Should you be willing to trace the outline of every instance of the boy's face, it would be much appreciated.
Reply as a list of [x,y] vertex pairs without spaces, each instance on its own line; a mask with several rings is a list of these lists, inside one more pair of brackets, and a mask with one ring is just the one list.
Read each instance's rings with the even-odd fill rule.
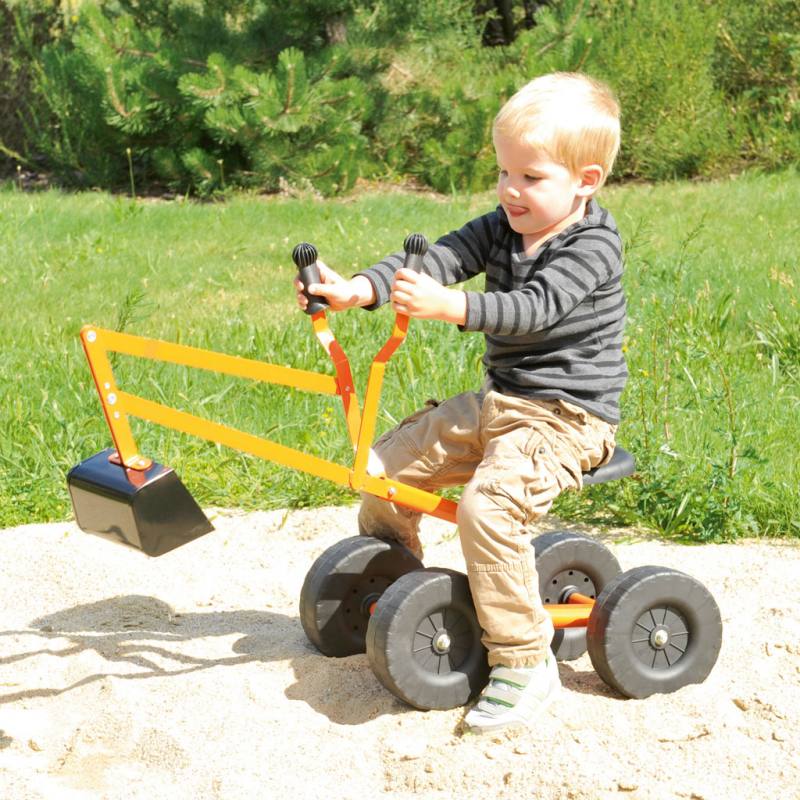
[[507,215],[511,228],[524,236],[534,236],[538,238],[555,234],[582,217],[585,199],[592,194],[593,188],[587,188],[584,178],[580,176],[573,176],[566,166],[551,160],[549,156],[514,138],[496,134],[494,140],[499,170],[497,189],[498,198]]

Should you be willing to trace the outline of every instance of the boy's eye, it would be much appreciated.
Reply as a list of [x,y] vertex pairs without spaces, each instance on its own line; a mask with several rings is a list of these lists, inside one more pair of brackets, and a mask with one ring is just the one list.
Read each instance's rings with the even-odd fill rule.
[[526,174],[525,177],[528,181],[529,180],[533,181],[540,180],[540,176]]
[[502,169],[499,170],[499,175],[502,177],[507,177],[508,174],[506,170]]

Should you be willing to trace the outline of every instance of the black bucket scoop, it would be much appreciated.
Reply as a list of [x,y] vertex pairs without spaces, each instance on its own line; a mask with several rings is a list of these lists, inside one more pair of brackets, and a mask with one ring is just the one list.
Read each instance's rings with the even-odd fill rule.
[[77,523],[82,530],[137,549],[152,557],[162,555],[213,530],[212,525],[172,468],[155,463],[147,470],[135,472],[122,466],[116,458],[116,450],[109,448],[81,462],[69,472],[67,480]]

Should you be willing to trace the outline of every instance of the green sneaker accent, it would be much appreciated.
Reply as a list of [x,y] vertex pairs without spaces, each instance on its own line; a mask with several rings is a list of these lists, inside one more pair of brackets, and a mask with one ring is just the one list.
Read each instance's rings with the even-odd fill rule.
[[476,704],[465,717],[465,723],[472,732],[488,732],[511,726],[528,726],[553,701],[561,687],[556,660],[548,656],[544,661],[535,667],[514,669],[502,666],[495,666],[490,673],[488,685],[484,689]]
[[490,702],[511,708],[513,708],[515,704],[511,702],[503,700],[499,698],[493,697],[487,694],[486,695],[482,695],[482,699]]
[[492,683],[497,684],[504,684],[520,690],[525,689],[525,684],[516,683],[506,679],[496,678],[491,678]]

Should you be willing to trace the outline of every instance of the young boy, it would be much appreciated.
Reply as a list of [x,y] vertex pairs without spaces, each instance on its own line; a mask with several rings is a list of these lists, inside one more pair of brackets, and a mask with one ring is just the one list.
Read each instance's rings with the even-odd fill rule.
[[[359,306],[372,310],[389,300],[394,310],[416,318],[444,320],[485,335],[486,382],[479,391],[462,393],[440,404],[430,403],[375,442],[374,449],[388,477],[431,491],[464,483],[457,520],[470,586],[492,669],[489,684],[464,721],[475,732],[531,722],[561,688],[555,659],[549,649],[554,630],[540,599],[534,556],[527,527],[548,511],[560,491],[582,487],[582,473],[608,461],[613,454],[620,396],[627,374],[621,347],[625,319],[620,238],[612,216],[593,199],[610,172],[619,146],[619,107],[609,88],[581,74],[557,73],[534,79],[506,102],[494,121],[493,136],[499,170],[497,209],[444,236],[427,250],[422,274],[401,268],[404,256],[396,254],[348,280],[321,264],[321,283],[307,287],[311,293],[325,296],[334,311]],[[362,533],[399,540],[420,557],[419,513],[365,494],[359,518]],[[446,288],[484,271],[487,277],[484,293]]]

